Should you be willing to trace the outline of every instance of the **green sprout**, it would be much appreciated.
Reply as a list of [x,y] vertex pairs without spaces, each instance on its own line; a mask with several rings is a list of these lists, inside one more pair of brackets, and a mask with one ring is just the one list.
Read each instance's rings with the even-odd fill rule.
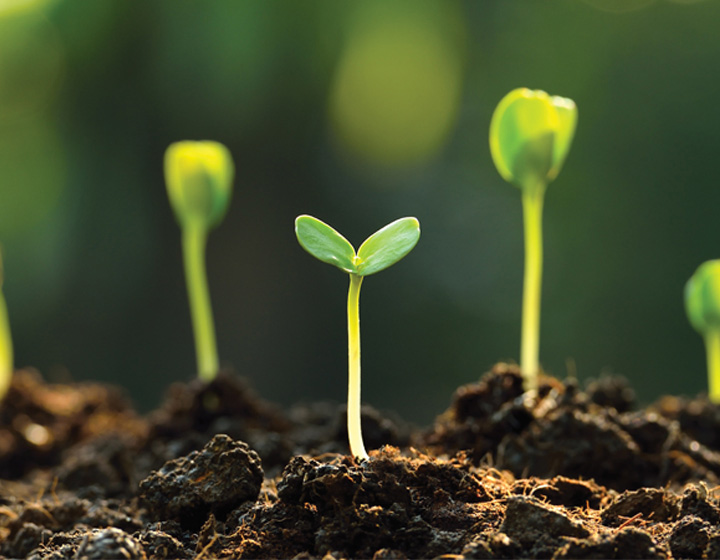
[[710,260],[700,265],[686,284],[684,293],[686,311],[691,324],[704,338],[707,356],[709,396],[710,401],[716,404],[720,404],[720,260]]
[[556,178],[568,153],[576,127],[577,115],[576,104],[570,99],[550,96],[543,91],[520,88],[512,91],[501,100],[492,116],[489,138],[492,158],[501,176],[521,189],[525,232],[525,253],[521,345],[521,370],[526,390],[537,390],[542,269],[542,212],[545,191],[548,183]]
[[347,304],[348,334],[348,387],[347,424],[350,449],[353,456],[361,460],[369,458],[362,441],[360,402],[360,343],[359,300],[360,288],[364,277],[376,273],[393,265],[409,253],[415,246],[421,234],[418,219],[411,217],[401,218],[387,225],[366,239],[357,251],[343,236],[330,226],[311,216],[301,215],[296,218],[295,230],[298,241],[305,250],[318,259],[332,265],[349,274],[350,280]]
[[185,273],[195,341],[198,374],[201,379],[208,381],[214,380],[219,368],[216,340],[205,267],[205,251],[208,232],[222,221],[230,202],[234,172],[234,167],[231,155],[227,148],[219,143],[211,141],[184,141],[171,144],[165,152],[164,169],[168,195],[176,217],[182,231],[182,243]]
[[[0,290],[0,400],[7,394],[11,383],[13,372],[13,348],[10,328],[6,303],[2,293]],[[3,277],[2,262],[0,258],[0,286],[1,288]]]

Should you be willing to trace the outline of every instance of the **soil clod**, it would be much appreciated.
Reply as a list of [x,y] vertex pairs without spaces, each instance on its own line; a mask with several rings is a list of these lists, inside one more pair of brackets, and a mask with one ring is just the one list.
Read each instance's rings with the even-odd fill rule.
[[225,435],[217,435],[200,451],[194,451],[187,456],[172,460],[140,483],[140,499],[147,509],[150,517],[155,520],[175,519],[190,527],[204,523],[209,513],[223,517],[230,511],[246,501],[256,501],[263,481],[263,474],[259,456],[244,443],[235,441]]

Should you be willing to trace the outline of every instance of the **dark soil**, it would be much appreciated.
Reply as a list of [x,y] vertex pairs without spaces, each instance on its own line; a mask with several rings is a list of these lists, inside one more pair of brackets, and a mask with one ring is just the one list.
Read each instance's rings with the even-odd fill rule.
[[363,409],[363,430],[371,458],[361,463],[348,456],[343,407],[321,404],[284,411],[256,397],[241,378],[225,372],[209,385],[196,380],[172,386],[164,403],[147,417],[139,416],[119,390],[98,384],[48,385],[33,371],[17,371],[9,394],[0,406],[0,553],[6,557],[38,560],[130,558],[522,558],[720,558],[720,409],[701,397],[690,399],[666,397],[646,409],[637,410],[631,388],[621,377],[604,378],[581,389],[575,381],[543,378],[537,396],[524,395],[517,367],[499,364],[478,382],[458,388],[449,407],[429,429],[418,430],[369,408]]

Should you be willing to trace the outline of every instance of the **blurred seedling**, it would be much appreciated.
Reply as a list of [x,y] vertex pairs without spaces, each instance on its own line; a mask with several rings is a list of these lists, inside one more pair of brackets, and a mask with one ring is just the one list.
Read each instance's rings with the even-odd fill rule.
[[519,88],[512,91],[502,99],[495,110],[491,120],[489,139],[492,158],[501,176],[521,189],[524,221],[525,256],[521,341],[521,370],[526,391],[537,390],[539,367],[539,343],[542,267],[542,214],[545,191],[548,183],[556,178],[567,156],[576,128],[577,112],[575,103],[570,99],[549,95],[543,91]]
[[[0,399],[4,398],[8,391],[12,380],[13,372],[13,347],[9,322],[6,302],[2,291],[0,291]],[[0,256],[0,288],[2,287],[3,275],[2,261]]]
[[205,266],[205,252],[208,233],[221,222],[229,206],[232,190],[234,166],[230,152],[221,143],[210,141],[183,141],[171,144],[165,152],[164,167],[167,190],[171,205],[182,231],[182,245],[185,273],[195,341],[198,375],[205,381],[212,381],[217,374],[219,367],[216,339]]
[[701,264],[686,284],[684,294],[686,311],[690,322],[697,332],[703,336],[706,348],[708,375],[708,394],[710,401],[716,404],[720,404],[720,259],[707,261]]
[[417,243],[420,235],[419,221],[412,217],[401,218],[387,225],[366,239],[357,251],[343,236],[330,226],[312,216],[302,215],[296,218],[295,230],[298,241],[304,249],[319,260],[332,265],[349,274],[350,280],[347,304],[348,336],[348,385],[347,424],[350,449],[353,456],[361,460],[368,459],[361,434],[360,361],[359,295],[363,278],[381,271],[391,266],[407,255]]

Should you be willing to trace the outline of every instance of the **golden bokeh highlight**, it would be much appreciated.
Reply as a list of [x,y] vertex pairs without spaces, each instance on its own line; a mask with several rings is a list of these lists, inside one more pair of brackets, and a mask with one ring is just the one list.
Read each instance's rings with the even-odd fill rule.
[[66,62],[64,45],[56,28],[41,11],[49,1],[0,0],[0,171],[0,239],[4,240],[17,233],[29,232],[55,209],[66,184],[66,158],[55,120],[55,103],[65,75]]
[[0,0],[0,19],[6,17],[41,9],[45,7],[54,0]]
[[415,164],[431,158],[443,147],[456,121],[463,81],[464,59],[464,27],[454,2],[409,1],[386,3],[373,1],[357,4],[358,11],[354,13],[347,42],[338,64],[331,89],[329,110],[334,133],[342,147],[358,158],[376,164],[389,166]]
[[8,119],[34,114],[46,108],[56,97],[65,72],[64,48],[56,29],[42,14],[36,11],[0,18],[0,123]]
[[55,129],[41,118],[25,118],[22,127],[17,127],[12,135],[0,133],[0,167],[2,174],[0,181],[0,240],[8,237],[15,233],[27,232],[38,225],[56,206],[66,183],[66,160],[60,139]]

